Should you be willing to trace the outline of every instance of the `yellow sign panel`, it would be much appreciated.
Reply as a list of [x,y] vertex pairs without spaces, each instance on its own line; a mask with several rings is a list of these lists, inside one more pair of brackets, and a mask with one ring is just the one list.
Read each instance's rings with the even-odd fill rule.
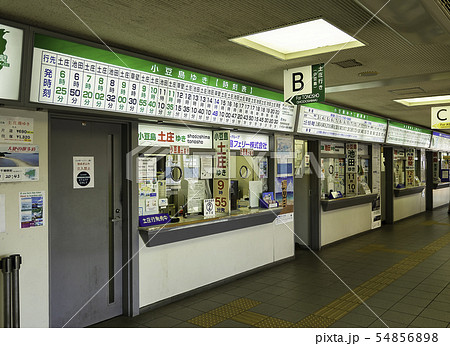
[[431,128],[434,129],[450,129],[450,106],[445,107],[441,106],[443,107],[432,107],[431,110]]
[[229,213],[230,211],[229,188],[229,180],[227,179],[214,179],[214,197],[215,203],[216,213]]

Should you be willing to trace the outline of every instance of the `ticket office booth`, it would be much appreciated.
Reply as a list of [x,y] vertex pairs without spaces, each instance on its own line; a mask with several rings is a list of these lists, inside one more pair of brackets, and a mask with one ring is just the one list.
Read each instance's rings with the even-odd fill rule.
[[386,139],[386,145],[383,149],[383,158],[385,169],[386,182],[385,186],[386,206],[386,223],[391,223],[422,212],[426,210],[426,197],[425,188],[427,184],[427,170],[426,149],[429,148],[431,137],[431,131],[410,125],[393,122],[389,122],[388,132]]
[[309,104],[301,107],[297,132],[303,135],[296,140],[296,162],[307,162],[297,168],[302,175],[296,174],[296,216],[304,204],[297,202],[303,198],[299,193],[302,186],[309,184],[310,195],[309,214],[309,232],[302,229],[303,224],[295,223],[296,231],[301,234],[309,233],[309,244],[314,249],[377,227],[381,226],[381,207],[380,203],[381,185],[381,144],[384,140],[387,126],[387,120],[358,112],[342,109],[331,105],[319,104]]
[[[213,129],[179,126],[170,126],[141,123],[139,127],[139,144],[142,149],[138,159],[139,211],[140,254],[140,306],[144,309],[195,289],[271,263],[293,257],[294,246],[292,232],[273,222],[285,208],[282,193],[278,194],[277,182],[282,171],[278,171],[276,159],[272,160],[269,154],[277,135]],[[174,139],[174,144],[156,141],[161,133]],[[288,183],[285,191],[294,187]],[[286,194],[286,198],[292,200],[293,196]]]

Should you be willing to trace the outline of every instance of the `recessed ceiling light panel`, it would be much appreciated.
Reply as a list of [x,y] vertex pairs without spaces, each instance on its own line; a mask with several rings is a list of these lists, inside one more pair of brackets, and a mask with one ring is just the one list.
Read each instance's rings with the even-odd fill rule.
[[263,32],[236,38],[230,39],[231,41],[274,56],[282,60],[286,60],[347,49],[357,47],[364,46],[364,44],[322,19],[319,19],[302,23]]
[[434,96],[415,98],[402,99],[392,100],[394,101],[402,104],[406,106],[416,106],[429,105],[442,104],[446,104],[450,103],[450,95],[444,95],[440,96]]

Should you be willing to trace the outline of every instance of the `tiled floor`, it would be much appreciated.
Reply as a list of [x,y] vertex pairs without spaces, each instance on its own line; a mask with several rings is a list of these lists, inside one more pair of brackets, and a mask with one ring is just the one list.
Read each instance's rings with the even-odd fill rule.
[[93,326],[98,327],[151,327],[155,328],[170,327],[182,328],[209,327],[225,328],[276,327],[437,327],[450,328],[450,217],[446,209],[441,208],[433,212],[426,213],[383,227],[378,230],[325,248],[317,254],[321,260],[307,250],[297,250],[295,260],[249,276],[132,318],[118,317]]

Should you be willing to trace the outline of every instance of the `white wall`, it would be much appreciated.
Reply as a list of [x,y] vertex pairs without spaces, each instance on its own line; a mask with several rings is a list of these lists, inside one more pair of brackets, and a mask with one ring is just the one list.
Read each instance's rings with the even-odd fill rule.
[[418,214],[426,210],[426,205],[424,189],[423,193],[417,193],[410,195],[399,197],[394,197],[394,222],[410,216]]
[[[143,247],[139,254],[139,263],[140,307],[145,306],[194,289],[276,261],[294,255],[293,222],[277,225],[272,223],[209,236],[149,248]],[[142,239],[139,246],[143,246]]]
[[450,199],[450,187],[446,187],[448,188],[437,189],[433,190],[433,208],[437,208],[438,207],[449,203]]
[[370,230],[372,225],[371,221],[372,203],[367,203],[359,205],[325,212],[321,209],[321,245],[323,246],[348,237]]
[[[39,158],[40,162],[39,181],[35,182],[0,183],[0,194],[6,194],[6,233],[0,233],[0,258],[15,253],[22,255],[23,262],[20,272],[20,285],[21,327],[49,327],[49,318],[48,255],[48,126],[48,116],[46,112],[38,112],[0,108],[0,116],[34,118],[34,145],[39,145]],[[45,226],[26,229],[20,229],[19,220],[19,193],[29,191],[45,191],[46,197],[45,206]],[[0,326],[3,326],[3,299],[0,299]],[[3,278],[0,274],[0,297],[3,297]]]

